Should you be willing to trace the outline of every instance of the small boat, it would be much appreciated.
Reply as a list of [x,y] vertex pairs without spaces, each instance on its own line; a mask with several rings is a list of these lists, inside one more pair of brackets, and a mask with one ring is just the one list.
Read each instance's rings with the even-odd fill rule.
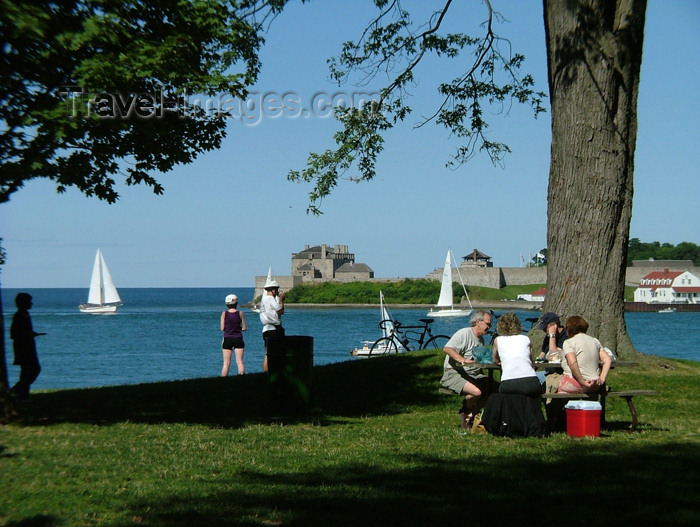
[[[370,356],[381,355],[389,353],[395,353],[397,349],[396,345],[390,345],[388,341],[383,341],[387,344],[380,343],[372,349],[373,344],[377,341],[362,341],[362,347],[353,349],[350,353],[354,356]],[[384,299],[382,291],[380,291],[380,326],[382,329],[382,338],[387,338],[393,333],[393,320],[388,310],[384,304]]]
[[100,249],[98,247],[93,269],[87,303],[79,305],[80,312],[94,314],[111,314],[115,313],[118,306],[122,305],[120,297],[116,288],[109,270]]
[[426,314],[430,317],[446,317],[469,316],[474,310],[468,295],[458,267],[455,264],[465,296],[469,304],[470,309],[455,308],[453,299],[452,280],[452,262],[454,258],[450,247],[448,249],[443,270],[441,289],[437,305]]
[[660,313],[673,313],[677,311],[676,308],[671,307],[667,307],[658,311]]

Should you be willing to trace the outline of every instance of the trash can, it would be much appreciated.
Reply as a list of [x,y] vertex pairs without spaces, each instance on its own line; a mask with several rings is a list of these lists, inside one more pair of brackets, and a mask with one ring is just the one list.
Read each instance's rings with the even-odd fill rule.
[[305,413],[309,407],[311,395],[311,378],[313,363],[313,337],[307,336],[287,336],[270,340],[267,347],[268,377],[271,392],[272,408],[274,413],[291,414]]
[[596,401],[569,401],[565,406],[566,411],[567,431],[567,435],[574,437],[600,437],[600,427],[602,407],[600,403]]

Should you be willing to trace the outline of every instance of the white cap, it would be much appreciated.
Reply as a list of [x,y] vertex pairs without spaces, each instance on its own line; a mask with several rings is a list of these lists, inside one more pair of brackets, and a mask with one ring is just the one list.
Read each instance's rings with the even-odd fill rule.
[[279,288],[279,285],[276,280],[268,278],[264,286],[264,289]]
[[226,296],[225,300],[225,304],[227,305],[232,304],[236,304],[238,301],[238,297],[234,294],[230,294]]

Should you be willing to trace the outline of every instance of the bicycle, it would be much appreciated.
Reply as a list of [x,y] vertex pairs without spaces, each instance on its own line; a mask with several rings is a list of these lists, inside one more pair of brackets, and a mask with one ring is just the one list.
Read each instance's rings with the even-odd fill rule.
[[389,331],[389,335],[385,337],[380,338],[374,342],[370,350],[369,355],[375,354],[398,353],[400,348],[406,351],[413,351],[414,349],[411,345],[412,341],[417,343],[416,349],[443,349],[445,344],[449,341],[450,337],[442,334],[433,335],[430,326],[434,321],[434,319],[420,319],[421,325],[403,325],[397,320],[386,319],[379,322],[380,329]]

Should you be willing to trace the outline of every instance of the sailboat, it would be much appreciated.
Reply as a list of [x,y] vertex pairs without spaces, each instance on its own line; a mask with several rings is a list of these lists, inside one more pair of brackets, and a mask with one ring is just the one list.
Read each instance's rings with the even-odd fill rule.
[[458,267],[455,265],[461,284],[470,307],[469,309],[455,308],[453,300],[452,279],[452,264],[453,258],[451,248],[448,248],[442,275],[442,281],[440,293],[438,301],[435,307],[426,314],[430,317],[448,317],[467,316],[472,313],[473,307],[468,295]]
[[115,286],[110,272],[100,249],[98,248],[94,264],[87,303],[79,305],[80,311],[84,313],[97,314],[110,314],[115,313],[118,306],[122,305],[121,299]]
[[[355,356],[369,356],[380,355],[388,353],[394,353],[398,350],[395,345],[389,345],[388,340],[386,344],[380,343],[373,348],[373,344],[377,341],[362,341],[362,347],[353,349],[350,353]],[[392,317],[384,303],[384,299],[382,291],[380,289],[380,326],[382,330],[382,338],[387,338],[392,334],[394,326]]]

